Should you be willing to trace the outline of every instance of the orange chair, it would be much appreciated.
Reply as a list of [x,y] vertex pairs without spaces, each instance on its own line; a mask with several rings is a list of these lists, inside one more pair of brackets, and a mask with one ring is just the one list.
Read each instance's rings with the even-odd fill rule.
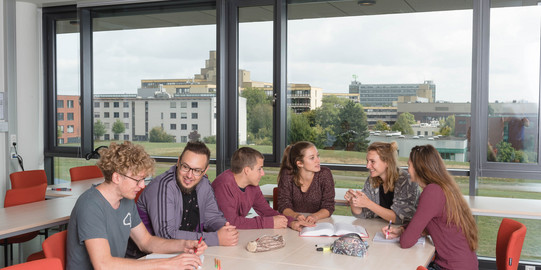
[[503,218],[498,231],[496,247],[496,264],[498,270],[515,270],[518,268],[522,247],[524,242],[527,229],[525,225],[512,219]]
[[418,266],[416,270],[427,270],[427,268],[423,266]]
[[48,259],[42,259],[24,263],[19,264],[3,268],[5,270],[33,270],[37,269],[44,270],[63,270],[62,263],[61,265],[60,259],[56,258],[52,258]]
[[[15,189],[7,190],[4,202],[4,206],[5,208],[29,203],[41,201],[45,200],[45,195],[47,184],[43,182],[43,184],[30,187],[26,188],[19,188]],[[13,248],[12,244],[18,243],[22,243],[30,240],[34,238],[38,235],[39,231],[36,231],[0,240],[0,245],[4,245],[4,259],[5,265],[8,265],[8,247],[10,248],[11,254],[11,263],[13,260]]]
[[82,166],[70,168],[70,172],[71,182],[75,181],[84,180],[103,177],[103,175],[101,171],[97,166],[93,165],[88,165],[90,166]]
[[62,268],[65,268],[66,253],[66,249],[67,229],[51,236],[44,240],[42,244],[43,251],[46,258],[59,258],[62,264]]
[[273,208],[274,210],[278,210],[278,202],[277,204],[278,196],[278,188],[276,187],[274,188],[273,189]]
[[25,188],[42,184],[47,184],[47,178],[46,174],[44,170],[32,170],[28,171],[24,171],[11,173],[10,176],[11,185],[12,189]]

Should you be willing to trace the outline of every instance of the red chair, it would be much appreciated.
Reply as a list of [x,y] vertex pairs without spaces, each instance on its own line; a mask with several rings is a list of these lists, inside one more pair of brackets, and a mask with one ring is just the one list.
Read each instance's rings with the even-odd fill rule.
[[11,187],[12,189],[25,188],[42,184],[47,184],[47,178],[46,174],[44,170],[32,170],[28,171],[15,172],[10,174]]
[[[45,200],[45,195],[47,184],[45,183],[43,184],[34,186],[26,188],[19,188],[15,189],[7,190],[4,202],[4,208],[41,201]],[[36,231],[0,240],[0,245],[4,245],[4,259],[5,265],[8,265],[8,246],[11,252],[11,263],[13,260],[13,244],[19,243],[18,244],[31,240],[37,236],[39,232]]]
[[44,259],[27,262],[3,268],[5,270],[33,270],[37,269],[44,270],[63,270],[62,263],[61,265],[60,259],[56,258],[51,258],[49,259]]
[[59,258],[62,264],[62,268],[65,268],[66,254],[66,249],[67,229],[51,236],[44,240],[42,244],[43,251],[46,258]]
[[279,188],[275,187],[273,189],[273,208],[274,210],[278,210],[278,202],[277,204],[278,196],[278,189]]
[[521,253],[527,229],[525,225],[512,219],[503,218],[498,231],[496,247],[496,264],[498,270],[517,270]]
[[70,168],[70,172],[71,182],[75,181],[91,179],[96,178],[103,178],[103,175],[101,171],[97,166],[93,165],[88,165],[90,166],[82,166]]
[[418,270],[427,270],[427,268],[423,266],[419,266],[415,269]]

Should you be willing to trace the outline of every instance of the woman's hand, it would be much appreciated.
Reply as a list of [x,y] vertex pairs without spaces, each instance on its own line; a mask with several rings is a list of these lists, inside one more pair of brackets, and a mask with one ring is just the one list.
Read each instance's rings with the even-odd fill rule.
[[385,238],[391,239],[399,237],[403,233],[404,229],[405,228],[401,226],[399,227],[391,227],[389,230],[389,226],[386,226],[382,228],[382,230],[383,234],[387,237]]
[[354,207],[365,208],[369,208],[369,206],[373,203],[363,192],[359,191],[354,191],[354,195],[351,199],[350,205]]
[[297,231],[301,231],[303,227],[314,227],[315,225],[316,224],[309,223],[305,221],[301,221],[297,220],[290,223],[290,228]]
[[315,224],[319,218],[315,215],[311,215],[307,216],[305,220],[306,222],[311,224]]

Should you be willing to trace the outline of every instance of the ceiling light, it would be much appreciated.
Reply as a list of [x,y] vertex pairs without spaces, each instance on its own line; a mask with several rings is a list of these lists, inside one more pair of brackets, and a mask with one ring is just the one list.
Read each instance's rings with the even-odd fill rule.
[[363,6],[367,6],[374,5],[376,2],[376,0],[359,0],[358,3],[359,5]]

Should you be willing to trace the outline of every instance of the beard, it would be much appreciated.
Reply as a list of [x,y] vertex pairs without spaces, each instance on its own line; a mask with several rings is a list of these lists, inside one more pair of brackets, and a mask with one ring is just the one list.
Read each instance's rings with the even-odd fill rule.
[[187,194],[191,194],[194,189],[195,191],[195,189],[197,185],[192,186],[194,187],[188,188],[185,187],[181,184],[179,184],[180,190],[181,188],[182,193]]

